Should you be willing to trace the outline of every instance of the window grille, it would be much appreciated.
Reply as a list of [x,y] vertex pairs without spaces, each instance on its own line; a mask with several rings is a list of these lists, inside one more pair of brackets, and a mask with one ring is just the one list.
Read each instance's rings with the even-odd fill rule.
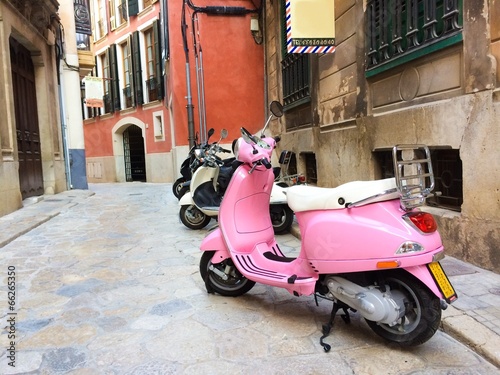
[[368,0],[366,10],[367,50],[367,69],[366,76],[369,77],[398,65],[412,60],[432,52],[462,41],[462,6],[463,0]]
[[133,95],[132,89],[130,85],[129,85],[122,89],[124,95],[126,108],[129,108],[133,106],[134,104],[133,99]]
[[153,101],[158,100],[158,83],[156,79],[156,77],[152,77],[147,80],[146,81],[146,86],[148,91],[148,95],[149,101]]
[[[453,210],[460,212],[463,201],[463,187],[462,164],[459,155],[459,150],[455,149],[431,149],[431,155],[433,174],[434,174],[435,186],[434,192],[440,192],[441,196],[435,196],[427,199],[427,205]],[[381,178],[387,178],[394,177],[394,169],[391,151],[378,151],[374,153],[380,169]]]
[[282,79],[283,99],[284,109],[286,110],[299,105],[310,102],[310,66],[309,62],[310,58],[309,54],[291,54],[287,52],[286,45],[287,41],[286,36],[286,17],[285,12],[286,0],[281,0],[281,24],[282,54],[283,60],[281,61]]

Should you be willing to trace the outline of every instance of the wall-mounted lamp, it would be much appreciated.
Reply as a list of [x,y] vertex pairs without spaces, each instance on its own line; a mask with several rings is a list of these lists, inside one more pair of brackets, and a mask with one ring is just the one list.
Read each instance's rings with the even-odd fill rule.
[[256,44],[262,44],[263,40],[263,37],[260,25],[260,21],[259,16],[256,15],[251,17],[250,22],[250,30]]

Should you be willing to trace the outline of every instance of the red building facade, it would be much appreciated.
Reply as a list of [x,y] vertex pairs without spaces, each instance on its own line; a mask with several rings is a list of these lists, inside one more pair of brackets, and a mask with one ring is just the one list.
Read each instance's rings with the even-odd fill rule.
[[[117,0],[113,1],[95,0],[91,4],[93,11],[93,50],[96,60],[95,75],[104,79],[104,107],[97,109],[83,107],[88,182],[120,182],[129,181],[172,182],[178,177],[180,164],[187,155],[189,144],[203,129],[214,128],[216,136],[223,127],[229,130],[229,141],[239,136],[239,129],[242,125],[256,132],[264,123],[264,51],[255,26],[259,24],[260,10],[252,1],[202,1],[196,4],[176,1]],[[190,86],[193,120],[190,131],[188,121],[188,81]],[[181,25],[183,19],[187,26],[184,40]]]

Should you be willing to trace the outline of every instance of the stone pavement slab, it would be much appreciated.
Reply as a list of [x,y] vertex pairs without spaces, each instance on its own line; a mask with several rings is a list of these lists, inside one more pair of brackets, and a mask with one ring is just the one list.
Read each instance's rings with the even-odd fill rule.
[[[280,289],[257,285],[244,297],[230,298],[207,294],[198,270],[200,254],[198,246],[208,230],[190,231],[179,222],[177,201],[171,193],[171,184],[128,183],[124,184],[92,184],[89,191],[72,191],[50,197],[0,220],[0,233],[9,232],[0,248],[0,264],[6,268],[13,265],[16,271],[16,368],[8,367],[8,351],[0,351],[0,374],[7,374],[243,374],[410,374],[449,374],[459,370],[460,374],[499,374],[495,326],[495,310],[499,305],[497,299],[492,298],[499,287],[498,275],[449,259],[443,263],[459,293],[459,301],[445,312],[442,329],[470,345],[471,351],[441,330],[424,345],[407,350],[385,344],[356,313],[350,326],[338,319],[334,331],[326,340],[333,348],[327,355],[319,344],[321,326],[328,320],[331,305],[321,300],[316,307],[312,297],[295,297]],[[6,289],[0,289],[1,347],[8,349],[8,311]],[[300,242],[291,234],[278,237],[282,250],[288,254],[297,253]],[[0,279],[7,286],[7,271],[3,269]],[[476,350],[494,364],[489,363],[472,350]],[[481,330],[473,326],[473,321],[481,325]]]

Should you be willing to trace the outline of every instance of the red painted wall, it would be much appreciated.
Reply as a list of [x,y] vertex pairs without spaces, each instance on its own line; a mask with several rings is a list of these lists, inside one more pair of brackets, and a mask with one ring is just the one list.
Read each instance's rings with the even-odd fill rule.
[[[203,56],[207,127],[216,129],[216,135],[220,134],[220,129],[225,128],[229,130],[229,141],[240,136],[239,127],[244,126],[253,133],[264,125],[264,66],[263,45],[256,45],[250,31],[250,15],[242,16],[211,16],[198,13],[200,38]],[[113,156],[112,130],[116,123],[126,116],[132,116],[149,124],[146,134],[146,149],[148,153],[169,152],[173,147],[171,126],[175,127],[175,145],[188,145],[186,70],[186,61],[181,34],[181,0],[168,0],[168,21],[170,56],[166,69],[166,94],[161,107],[139,107],[134,110],[102,116],[85,121],[84,125],[86,152],[87,157]],[[129,27],[108,34],[106,39],[94,45],[94,52],[102,50],[146,21],[158,16],[160,11],[158,1],[153,11],[145,15],[131,17]],[[195,61],[193,50],[190,10],[187,18],[189,27],[187,31],[191,72],[191,87],[195,112],[195,131],[199,130]],[[193,0],[194,4],[201,7],[209,5],[236,6],[254,10],[253,2],[249,0]],[[152,120],[152,113],[164,109],[165,142],[155,142]]]
[[[207,129],[213,127],[217,136],[223,127],[229,130],[229,140],[240,136],[239,128],[245,125],[252,133],[262,127],[264,122],[264,64],[263,45],[256,45],[250,31],[250,15],[242,16],[216,16],[197,13],[203,60],[207,125]],[[175,141],[177,145],[188,145],[186,85],[186,60],[181,39],[181,1],[169,1],[170,65],[168,80],[169,92],[172,96],[173,116],[176,129]],[[191,88],[195,110],[195,132],[199,129],[196,83],[195,60],[193,54],[191,10],[188,15],[188,45],[190,50],[189,59],[191,70]],[[214,6],[235,6],[255,9],[252,1],[237,0],[233,1],[221,0],[192,0],[197,7]]]

